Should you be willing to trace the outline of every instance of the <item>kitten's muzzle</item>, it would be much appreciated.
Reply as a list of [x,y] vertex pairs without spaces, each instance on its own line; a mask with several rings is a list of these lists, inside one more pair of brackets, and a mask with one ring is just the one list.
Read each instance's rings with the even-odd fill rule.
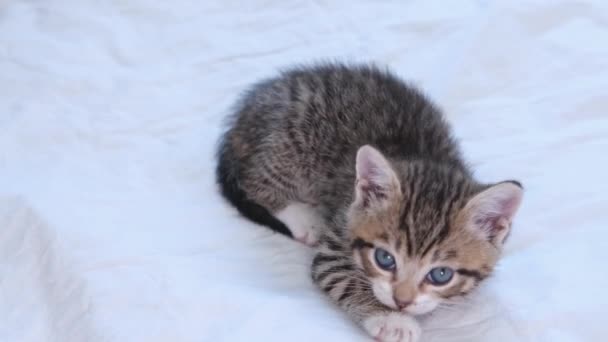
[[394,300],[396,305],[399,309],[403,311],[404,310],[410,305],[412,304],[412,301],[410,299],[409,301],[399,300],[399,299],[395,297],[393,298]]

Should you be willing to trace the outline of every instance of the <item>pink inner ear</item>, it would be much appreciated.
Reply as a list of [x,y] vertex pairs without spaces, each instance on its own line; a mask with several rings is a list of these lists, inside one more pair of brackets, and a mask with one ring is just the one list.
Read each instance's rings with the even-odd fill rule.
[[499,235],[502,230],[507,228],[507,224],[502,216],[486,216],[484,217],[477,217],[474,222],[475,226],[479,227],[486,232],[489,239],[492,240],[498,235]]
[[487,234],[488,238],[493,239],[504,234],[504,229],[508,229],[513,218],[520,204],[522,196],[522,189],[517,185],[510,183],[501,183],[490,188],[475,196],[469,204],[473,213],[472,222],[476,229],[480,229]]
[[519,207],[521,200],[521,188],[514,185],[510,185],[517,189],[511,193],[507,196],[498,198],[497,203],[498,210],[501,214],[497,216],[504,218],[510,222],[513,218],[515,214]]
[[379,184],[378,180],[381,179],[382,175],[374,164],[369,160],[362,160],[362,165],[358,165],[358,176],[357,185],[360,192],[363,207],[369,207],[371,199],[379,200],[387,198],[386,190],[383,186]]
[[357,161],[357,174],[358,178],[363,179],[367,179],[367,180],[371,179],[374,175],[374,168],[375,166],[371,160],[366,156],[361,156]]
[[360,148],[357,154],[356,165],[357,177],[360,179],[364,179],[371,183],[372,182],[382,179],[386,172],[386,170],[381,169],[388,167],[387,162],[381,154],[373,148],[367,145]]
[[370,146],[366,145],[358,149],[356,163],[358,199],[364,207],[369,207],[371,200],[382,200],[387,198],[391,186],[393,186],[395,176],[390,165],[381,153]]
[[362,203],[363,207],[369,207],[370,201],[372,198],[377,200],[381,200],[387,198],[387,195],[384,189],[377,184],[371,183],[364,179],[360,179],[358,183],[359,190],[361,193],[362,199]]

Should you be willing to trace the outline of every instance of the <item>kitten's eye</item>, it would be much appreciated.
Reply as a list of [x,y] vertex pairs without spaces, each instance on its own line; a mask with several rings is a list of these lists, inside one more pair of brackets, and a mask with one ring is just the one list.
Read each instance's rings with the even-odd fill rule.
[[451,268],[447,267],[438,267],[433,269],[427,274],[427,279],[431,284],[436,285],[444,285],[448,283],[453,277],[454,272]]
[[376,262],[379,267],[385,270],[390,270],[388,271],[394,270],[396,265],[395,260],[395,259],[392,254],[391,254],[387,251],[381,248],[376,248],[374,255],[375,259]]

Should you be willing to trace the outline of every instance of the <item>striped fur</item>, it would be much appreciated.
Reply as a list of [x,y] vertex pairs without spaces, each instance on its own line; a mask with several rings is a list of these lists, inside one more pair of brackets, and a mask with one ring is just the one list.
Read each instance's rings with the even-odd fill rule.
[[[276,218],[277,214],[294,203],[304,204],[318,216],[321,226],[310,227],[318,239],[317,251],[312,263],[312,279],[333,301],[372,334],[383,334],[396,323],[400,333],[417,331],[408,318],[408,327],[399,327],[393,311],[405,316],[426,313],[451,297],[465,295],[492,272],[521,198],[521,186],[515,181],[486,186],[474,180],[440,111],[422,94],[387,71],[364,65],[323,64],[310,67],[294,68],[254,86],[237,105],[219,147],[217,176],[222,193],[244,216],[287,236],[297,238],[301,231]],[[452,281],[444,286],[430,285],[426,277],[431,267],[451,267],[456,272]],[[375,265],[374,252],[378,247],[393,253],[397,267],[389,273]]]

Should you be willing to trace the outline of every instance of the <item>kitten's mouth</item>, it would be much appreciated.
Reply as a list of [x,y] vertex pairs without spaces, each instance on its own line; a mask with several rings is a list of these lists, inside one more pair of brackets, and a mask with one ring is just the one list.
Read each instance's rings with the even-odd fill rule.
[[417,316],[428,314],[436,308],[436,305],[432,303],[412,303],[407,307],[400,310],[401,312],[406,313],[410,315]]
[[410,315],[412,310],[414,310],[414,312],[417,305],[415,303],[411,303],[413,304],[410,304],[406,307],[401,308],[397,306],[396,307],[398,311],[405,313],[410,313]]

